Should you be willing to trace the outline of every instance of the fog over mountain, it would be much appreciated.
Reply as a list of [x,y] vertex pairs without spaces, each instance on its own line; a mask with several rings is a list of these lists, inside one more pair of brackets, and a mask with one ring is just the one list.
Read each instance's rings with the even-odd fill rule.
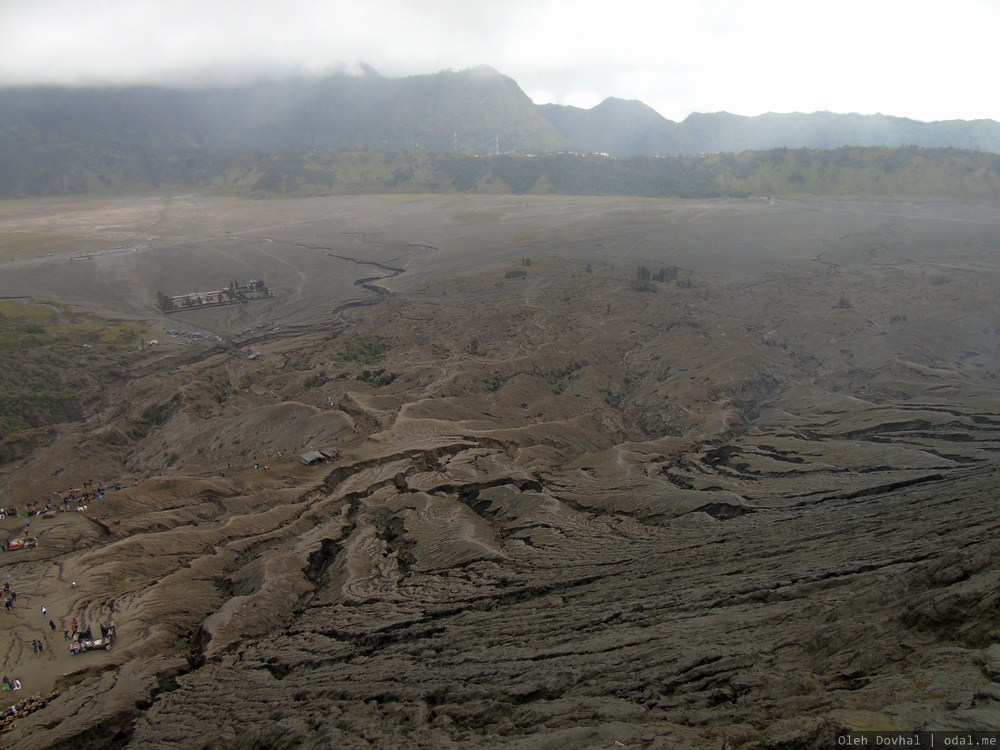
[[680,123],[668,120],[643,103],[610,98],[589,109],[549,104],[535,106],[514,80],[485,65],[464,71],[398,78],[382,77],[370,66],[361,67],[358,74],[343,73],[320,78],[298,78],[236,87],[195,89],[148,87],[96,88],[25,87],[0,90],[1,149],[18,148],[26,141],[126,145],[146,150],[189,149],[216,151],[263,150],[417,151],[483,154],[572,150],[620,155],[679,155],[779,148],[836,148],[844,146],[905,146],[1000,151],[1000,125],[993,120],[924,123],[899,117],[818,112],[742,117],[725,113],[693,114]]
[[[528,192],[698,196],[741,195],[755,192],[827,195],[946,195],[984,198],[996,194],[1000,168],[988,153],[1000,151],[1000,124],[993,121],[923,123],[902,118],[823,112],[742,117],[725,113],[695,114],[676,124],[640,102],[609,99],[590,109],[534,104],[513,79],[489,67],[401,78],[384,77],[368,65],[352,73],[219,88],[114,87],[14,87],[0,90],[0,197],[24,197],[128,190],[195,189],[244,195],[406,192]],[[517,155],[600,154],[616,157],[687,157],[780,149],[833,150],[848,147],[884,150],[831,157],[781,152],[762,161],[749,155],[705,161],[602,164],[566,161],[516,162]],[[938,149],[929,159],[883,151],[901,146]],[[386,156],[347,165],[349,153]],[[940,149],[963,149],[970,154],[949,153]]]
[[834,14],[824,5],[772,0],[764,7],[733,0],[706,0],[699,2],[624,0],[611,4],[597,0],[481,0],[465,4],[447,0],[370,0],[362,4],[329,3],[322,0],[286,0],[279,11],[266,0],[97,0],[0,3],[0,84],[222,86],[300,76],[319,76],[352,69],[363,59],[390,78],[469,68],[486,62],[516,79],[532,101],[590,108],[609,96],[642,101],[678,123],[694,112],[726,111],[748,116],[769,112],[834,112],[883,113],[925,121],[1000,118],[996,99],[982,94],[983,77],[995,67],[993,30],[1000,27],[1000,5],[977,0],[949,3],[931,0],[917,9],[902,0],[842,0]]

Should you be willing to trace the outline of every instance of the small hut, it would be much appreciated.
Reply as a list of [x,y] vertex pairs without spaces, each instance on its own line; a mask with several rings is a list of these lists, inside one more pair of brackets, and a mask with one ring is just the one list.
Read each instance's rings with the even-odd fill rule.
[[310,451],[301,454],[300,459],[301,463],[305,465],[313,465],[326,462],[334,459],[340,454],[334,449],[322,449]]

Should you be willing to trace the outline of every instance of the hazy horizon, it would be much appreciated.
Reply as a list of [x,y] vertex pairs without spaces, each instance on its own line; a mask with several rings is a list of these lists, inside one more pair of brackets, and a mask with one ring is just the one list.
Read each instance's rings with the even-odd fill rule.
[[219,86],[341,72],[364,62],[388,78],[466,69],[485,64],[514,79],[536,104],[552,103],[589,108],[610,97],[642,101],[668,119],[680,122],[691,113],[724,112],[749,116],[772,112],[878,113],[924,121],[1000,119],[1000,104],[978,92],[981,71],[992,69],[992,30],[1000,26],[1000,6],[977,0],[919,7],[893,0],[871,4],[850,0],[832,14],[820,7],[778,0],[764,7],[730,0],[692,4],[673,2],[651,7],[635,0],[614,3],[555,0],[485,0],[474,3],[434,0],[416,6],[401,0],[373,0],[363,6],[299,0],[277,6],[263,0],[92,1],[44,0],[0,4],[0,85],[112,86],[116,85]]

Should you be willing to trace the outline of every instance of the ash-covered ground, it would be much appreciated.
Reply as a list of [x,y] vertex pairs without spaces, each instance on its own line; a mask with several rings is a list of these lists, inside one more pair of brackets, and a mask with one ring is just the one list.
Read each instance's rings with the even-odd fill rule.
[[[46,706],[10,723],[2,741],[17,747],[823,748],[846,729],[1000,729],[1000,556],[997,459],[1000,446],[1000,208],[980,205],[801,201],[687,201],[530,197],[365,197],[253,202],[186,196],[99,202],[43,201],[6,204],[0,214],[0,236],[45,237],[45,253],[21,250],[0,262],[0,296],[28,296],[108,317],[148,322],[150,345],[109,378],[81,420],[59,426],[51,443],[0,469],[2,505],[18,505],[95,481],[121,484],[85,510],[31,519],[37,549],[3,553],[0,564],[19,594],[0,635],[5,672],[21,679],[23,694],[59,692]],[[162,315],[155,299],[253,278],[266,280],[273,298]],[[72,619],[117,624],[114,648],[71,657],[61,634]],[[333,462],[304,467],[301,452],[335,448]],[[13,537],[25,519],[8,517],[0,525]]]

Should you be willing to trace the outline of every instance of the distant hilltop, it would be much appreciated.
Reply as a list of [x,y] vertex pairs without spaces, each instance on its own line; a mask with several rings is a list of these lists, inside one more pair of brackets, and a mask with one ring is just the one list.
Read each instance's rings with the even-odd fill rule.
[[[591,177],[573,177],[578,166],[550,165],[546,176],[536,175],[533,167],[485,162],[512,156],[598,155],[622,158],[690,157],[787,149],[811,150],[915,148],[979,152],[970,164],[964,156],[946,179],[934,178],[934,193],[993,198],[1000,165],[991,154],[1000,152],[1000,124],[992,120],[925,122],[882,115],[819,113],[743,117],[725,113],[693,114],[680,123],[669,121],[644,103],[611,98],[590,109],[534,104],[513,79],[485,66],[468,70],[390,79],[365,66],[363,74],[269,82],[230,88],[184,89],[145,86],[112,88],[25,87],[0,89],[0,198],[190,189],[250,196],[402,192],[583,192],[694,196],[728,195],[771,187],[760,180],[748,182],[747,167],[703,175],[706,165],[640,166],[611,185]],[[788,164],[776,188],[816,194],[907,194],[912,181],[875,184],[875,173],[848,179],[832,173],[812,174],[808,165],[776,153],[769,161]],[[898,174],[900,159],[849,153],[835,160],[837,170],[862,169],[875,158],[878,173]],[[902,167],[920,161],[904,154]],[[939,166],[946,157],[937,152],[932,158]],[[360,155],[352,163],[342,157]]]
[[145,86],[108,88],[29,87],[0,89],[0,151],[21,144],[66,148],[72,145],[217,152],[246,151],[416,151],[488,155],[499,153],[548,153],[570,150],[616,155],[685,155],[779,148],[836,148],[844,146],[914,146],[1000,152],[1000,123],[991,120],[926,122],[883,115],[836,114],[830,112],[774,114],[746,117],[726,113],[692,114],[680,123],[670,121],[642,102],[610,98],[590,109],[550,104],[535,105],[514,80],[487,66],[400,78],[385,78],[366,65],[363,75],[340,74],[314,79],[301,78],[226,88],[182,89]]
[[601,151],[617,156],[650,155],[691,155],[707,153],[729,153],[780,148],[833,149],[848,146],[897,147],[910,146],[1000,152],[1000,123],[990,120],[925,122],[883,115],[839,114],[828,112],[778,114],[770,113],[753,117],[740,116],[722,112],[710,114],[694,113],[679,124],[666,119],[641,102],[610,98],[590,109],[542,104],[539,109],[561,134],[584,150]]

